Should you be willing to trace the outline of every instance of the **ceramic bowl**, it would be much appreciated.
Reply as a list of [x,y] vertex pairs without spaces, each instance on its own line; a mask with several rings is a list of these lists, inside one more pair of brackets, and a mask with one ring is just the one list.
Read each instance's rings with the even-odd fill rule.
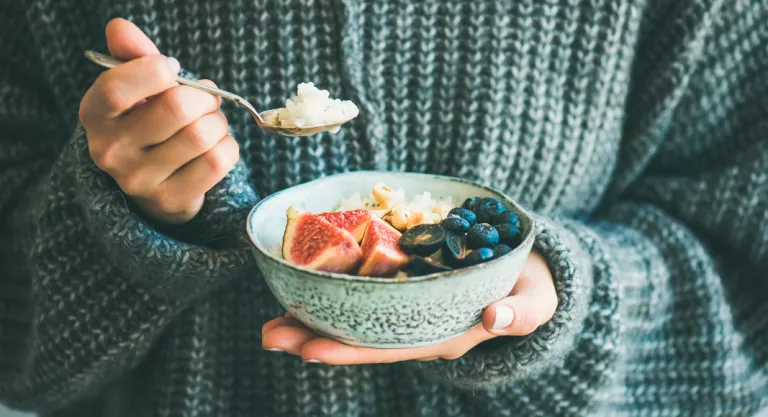
[[[318,333],[351,345],[385,348],[415,347],[439,343],[461,335],[480,322],[483,309],[491,303],[508,295],[516,282],[533,244],[536,226],[530,214],[503,194],[487,187],[461,179],[423,174],[382,172],[352,172],[326,177],[292,187],[264,199],[251,210],[247,222],[247,231],[253,245],[253,253],[262,274],[273,294],[294,317]],[[411,278],[401,281],[385,278],[364,277],[315,271],[288,263],[280,254],[288,207],[293,205],[302,210],[313,212],[333,211],[341,200],[355,193],[367,196],[375,184],[381,182],[395,189],[404,188],[407,198],[428,191],[435,197],[450,195],[458,206],[467,198],[476,196],[497,198],[518,214],[521,221],[522,244],[507,255],[472,267]]]

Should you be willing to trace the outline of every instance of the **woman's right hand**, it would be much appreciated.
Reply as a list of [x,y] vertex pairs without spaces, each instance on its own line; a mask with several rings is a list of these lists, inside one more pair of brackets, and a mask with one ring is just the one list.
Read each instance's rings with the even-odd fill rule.
[[[179,70],[179,61],[161,55],[151,40],[135,25],[123,19],[114,19],[105,27],[110,54],[127,62],[100,75],[84,96],[80,106],[80,119],[87,133],[90,155],[97,166],[114,178],[121,189],[149,216],[164,223],[181,224],[190,220],[201,210],[205,193],[227,175],[239,158],[239,145],[228,133],[228,121],[220,110],[220,98],[193,88],[176,83],[175,78]],[[212,85],[211,81],[200,81]]]

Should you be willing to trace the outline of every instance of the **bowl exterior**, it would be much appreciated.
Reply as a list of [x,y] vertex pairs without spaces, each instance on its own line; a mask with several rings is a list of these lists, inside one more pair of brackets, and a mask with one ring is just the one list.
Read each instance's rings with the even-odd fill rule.
[[[246,226],[255,258],[264,279],[277,300],[297,319],[319,333],[351,345],[386,348],[405,348],[434,344],[460,336],[479,323],[483,310],[491,303],[508,295],[514,286],[531,250],[535,234],[535,221],[524,209],[497,191],[460,179],[423,174],[387,172],[352,172],[323,178],[289,188],[264,199],[251,210]],[[342,199],[356,192],[369,192],[372,186],[378,181],[404,188],[409,195],[420,190],[431,190],[435,196],[450,195],[457,199],[456,204],[471,196],[492,196],[500,199],[520,215],[523,243],[510,254],[472,267],[429,276],[411,278],[402,282],[384,278],[373,278],[318,272],[291,264],[280,257],[279,250],[286,222],[285,213],[290,204],[311,212],[329,211]]]
[[392,283],[338,280],[318,277],[301,270],[290,270],[254,250],[257,262],[268,286],[279,301],[293,316],[316,332],[351,345],[385,348],[415,347],[439,343],[461,335],[480,322],[483,309],[491,303],[508,295],[516,282],[530,250],[530,246],[493,263],[482,264],[453,275],[425,281]]

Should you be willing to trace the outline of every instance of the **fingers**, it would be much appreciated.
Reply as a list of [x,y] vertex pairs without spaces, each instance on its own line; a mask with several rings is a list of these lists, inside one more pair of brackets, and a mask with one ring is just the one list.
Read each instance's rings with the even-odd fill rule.
[[148,97],[159,94],[176,85],[175,79],[179,68],[169,64],[169,59],[161,55],[154,55],[134,59],[102,73],[86,93],[81,103],[80,112],[80,118],[86,128],[94,128],[101,122],[108,121],[118,117]]
[[421,352],[429,351],[429,348],[413,349],[373,349],[349,346],[327,338],[321,338],[304,326],[297,320],[289,315],[268,321],[262,328],[262,346],[268,350],[278,350],[301,356],[306,361],[318,361],[331,364],[385,363],[400,360],[411,359],[409,352],[417,357],[422,357]]
[[433,356],[435,355],[422,353],[427,349],[376,349],[346,345],[337,341],[326,338],[317,338],[305,344],[302,348],[300,354],[303,360],[308,361],[319,361],[326,364],[337,365],[375,364],[390,363],[412,359],[416,357]]
[[521,336],[529,334],[552,317],[557,306],[557,298],[551,274],[544,259],[536,253],[532,253],[510,297],[495,302],[485,310],[482,322],[463,335],[443,343],[423,347],[400,349],[382,349],[352,346],[327,338],[319,337],[288,315],[271,321],[264,326],[263,346],[267,349],[277,348],[300,356],[306,362],[320,362],[331,365],[380,364],[412,360],[429,361],[440,359],[454,360],[460,358],[473,348],[481,343],[499,336]]
[[189,162],[214,148],[228,133],[228,123],[224,113],[217,111],[205,115],[188,125],[169,139],[148,150],[146,154],[145,163],[158,167],[154,170],[155,184],[159,184],[170,176],[177,170]]
[[[118,130],[125,131],[132,139],[132,145],[143,147],[159,144],[207,114],[217,111],[221,103],[220,98],[192,87],[181,85],[176,85],[163,92],[148,102],[135,109],[116,122]],[[205,80],[204,84],[215,86],[213,82]],[[220,135],[214,139],[219,139],[224,135]]]
[[522,296],[512,296],[504,299],[488,307],[484,313],[483,322],[489,332],[498,335],[502,335],[521,336],[530,334],[537,329],[539,325],[543,324],[546,320],[540,319],[541,314],[534,310],[537,308],[538,300],[534,298]]
[[497,335],[523,336],[531,333],[552,318],[557,306],[557,297],[552,278],[545,261],[539,254],[532,253],[510,297],[505,298],[490,305],[483,314],[483,324],[488,332]]
[[554,292],[554,286],[552,276],[546,261],[540,254],[532,251],[529,255],[526,263],[514,288],[511,293],[513,295],[524,293],[525,294]]
[[374,364],[389,363],[411,360],[433,360],[439,358],[453,360],[462,356],[473,347],[480,343],[493,337],[486,332],[481,326],[477,326],[467,333],[457,338],[440,344],[408,349],[382,349],[351,346],[326,338],[318,338],[310,340],[301,349],[301,357],[306,361],[313,360],[334,365]]
[[328,338],[320,337],[291,316],[284,316],[270,321],[262,327],[262,345],[264,349],[274,351],[282,351],[301,356],[305,362],[320,362],[333,365],[378,364],[411,360],[428,361],[439,359],[457,359],[480,343],[495,337],[489,333],[479,324],[463,335],[443,343],[435,345],[408,349],[382,349],[351,346]]
[[[115,179],[126,194],[132,197],[143,210],[152,217],[168,224],[178,224],[186,222],[195,216],[203,205],[205,193],[228,174],[239,158],[239,147],[236,141],[230,136],[225,136],[210,150],[192,161],[177,171],[170,177],[154,188],[140,188],[146,186],[140,181],[130,179],[137,175],[128,175],[126,180]],[[134,187],[130,184],[142,184]],[[152,169],[157,170],[153,165]]]
[[215,146],[178,170],[158,187],[160,191],[152,196],[162,212],[172,213],[184,208],[186,202],[204,194],[225,177],[239,160],[239,146],[235,139],[227,135],[222,138]]
[[112,20],[106,25],[105,33],[110,54],[115,57],[125,60],[131,60],[138,57],[150,55],[159,55],[160,53],[158,49],[152,41],[134,24],[122,18],[117,18]]
[[[156,97],[109,126],[110,131],[101,133],[98,129],[88,130],[91,155],[99,168],[112,175],[130,196],[147,197],[161,183],[188,162],[214,148],[228,134],[228,122],[223,113],[216,111],[221,102],[209,94],[183,86],[176,86]],[[182,115],[183,119],[170,120],[166,113],[169,108]],[[161,144],[145,151],[146,146]],[[188,102],[190,96],[194,101]]]
[[[231,136],[225,135],[212,148],[175,171],[175,163],[158,159],[148,160],[122,154],[107,154],[107,156],[98,156],[94,159],[100,168],[110,173],[125,194],[133,198],[140,207],[151,216],[166,223],[177,224],[190,220],[202,207],[205,193],[226,176],[239,159],[239,146]],[[103,158],[107,158],[110,162],[105,165]],[[169,178],[161,179],[172,171]],[[133,171],[125,168],[130,166],[134,167]],[[143,154],[133,152],[136,156]]]
[[282,326],[275,329],[267,333],[262,340],[265,349],[273,351],[283,351],[293,355],[300,355],[301,350],[304,345],[318,337],[314,332],[302,327]]
[[262,330],[262,336],[271,330],[277,327],[282,326],[290,326],[294,325],[299,322],[295,321],[297,320],[290,319],[286,317],[279,317],[281,318],[276,318],[269,321],[263,325]]
[[[123,19],[115,19],[109,22],[105,30],[110,54],[128,61],[101,74],[85,95],[80,105],[80,117],[87,134],[90,154],[96,165],[113,177],[122,190],[153,218],[168,223],[182,223],[194,217],[203,205],[205,193],[226,176],[239,159],[239,145],[228,133],[227,120],[219,110],[221,99],[190,87],[177,84],[176,79],[180,67],[178,61],[160,55],[156,46],[137,26]],[[209,80],[201,82],[213,86]]]
[[87,120],[100,118],[109,120],[117,117],[138,103],[175,85],[175,78],[180,69],[178,61],[161,56],[156,46],[138,27],[124,19],[118,18],[110,21],[105,30],[108,46],[112,55],[128,62],[103,73],[89,90],[81,103],[81,119],[85,124]]
[[264,349],[272,351],[283,351],[295,355],[299,355],[303,345],[317,337],[317,335],[302,325],[295,319],[282,317],[266,323],[262,329],[262,345]]

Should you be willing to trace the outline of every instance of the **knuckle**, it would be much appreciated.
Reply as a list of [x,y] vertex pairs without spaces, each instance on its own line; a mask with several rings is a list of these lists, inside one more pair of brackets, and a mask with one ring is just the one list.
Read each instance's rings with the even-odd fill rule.
[[[217,112],[211,116],[211,123],[213,126],[211,129],[212,135],[219,139],[226,138],[229,134],[229,126],[226,117],[221,112]],[[236,140],[233,145],[237,146]]]
[[165,57],[160,55],[148,57],[143,65],[147,75],[160,81],[164,85],[171,86],[175,81],[175,77]]
[[[196,99],[201,103],[201,107],[205,109],[207,113],[217,109],[220,107],[220,98],[212,94],[202,91],[194,90],[194,94],[196,95]],[[216,86],[212,81],[208,80],[204,83],[216,88]]]
[[152,202],[159,211],[164,213],[171,214],[177,213],[183,211],[183,204],[176,198],[175,198],[167,192],[164,191],[157,194],[152,198]]
[[88,127],[90,124],[91,119],[92,121],[92,116],[89,110],[88,102],[90,99],[90,97],[92,86],[80,102],[78,110],[78,116],[80,120],[84,127]]
[[189,125],[185,129],[185,136],[189,144],[197,154],[201,154],[211,149],[216,143],[216,142],[221,136],[216,137],[210,132],[204,119],[198,119],[198,120]]
[[220,109],[220,104],[219,99],[215,96],[211,94],[203,92],[195,92],[201,94],[200,99],[203,103],[202,107],[203,107],[205,112],[208,113]]
[[193,106],[189,105],[185,99],[184,94],[184,89],[177,87],[169,90],[163,93],[163,102],[169,115],[178,123],[182,125],[186,125],[197,118],[198,114],[195,114]]
[[216,133],[220,134],[220,137],[226,136],[229,132],[229,127],[228,120],[225,114],[221,111],[217,111],[214,115],[215,119],[217,122],[218,129]]
[[193,205],[192,206],[188,206],[180,210],[175,213],[176,214],[183,218],[190,219],[194,217],[200,210],[201,206],[197,206]]
[[103,156],[103,151],[101,147],[97,145],[97,144],[93,139],[89,137],[88,144],[88,149],[92,160],[97,167],[102,170],[106,171],[102,165],[101,161]]
[[93,87],[100,100],[108,111],[120,112],[127,108],[130,104],[121,88],[108,71],[100,76],[94,84]]
[[131,196],[143,196],[146,194],[147,186],[147,182],[144,175],[139,170],[123,177],[118,180],[120,187],[125,193]]
[[98,168],[108,173],[116,173],[120,164],[120,152],[117,146],[113,143],[100,146],[93,144],[95,145],[89,147],[92,159]]
[[185,128],[185,135],[190,145],[195,150],[198,155],[206,152],[213,148],[218,142],[228,134],[228,125],[223,113],[218,112],[212,114],[206,115],[192,123]]
[[227,156],[224,152],[216,150],[215,148],[205,154],[205,157],[208,164],[213,172],[218,174],[226,170],[228,165],[227,160],[228,160]]
[[229,136],[227,136],[215,147],[206,153],[205,156],[206,160],[212,171],[218,174],[226,174],[235,164],[239,158],[239,148],[235,140]]
[[[201,97],[201,100],[206,100],[205,105],[209,108],[219,108],[221,105],[221,97],[203,92],[198,92],[206,95],[205,99]],[[212,81],[207,79],[199,81],[201,83],[207,85],[211,87],[217,88],[217,84]]]
[[231,164],[233,165],[239,160],[240,154],[240,150],[238,142],[231,136],[227,135],[224,140],[225,140],[230,144],[232,151],[232,160]]

